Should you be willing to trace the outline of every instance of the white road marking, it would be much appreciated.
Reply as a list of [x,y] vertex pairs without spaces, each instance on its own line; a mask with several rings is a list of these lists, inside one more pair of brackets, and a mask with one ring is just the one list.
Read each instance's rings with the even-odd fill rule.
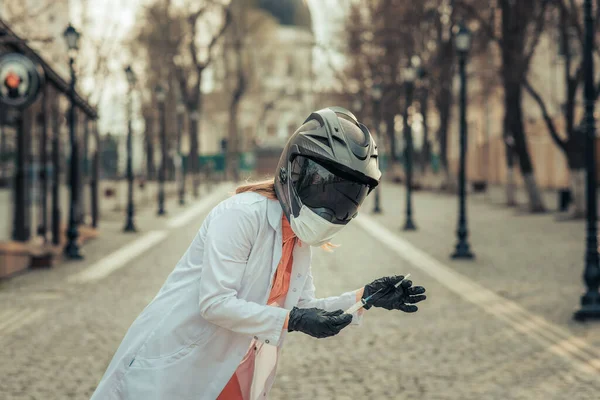
[[[152,247],[166,238],[168,234],[168,230],[160,230],[158,231],[151,231],[100,260],[84,270],[68,277],[67,280],[70,283],[86,283],[96,281],[104,278],[115,271],[128,265],[128,263]],[[228,191],[232,191],[234,187],[232,183],[227,182],[219,185],[212,192],[190,208],[167,221],[166,225],[169,230],[174,229],[179,228],[187,224],[196,217],[210,209],[215,203],[226,196]]]
[[167,223],[167,227],[170,229],[179,228],[189,223],[192,219],[205,212],[217,202],[226,196],[227,191],[233,191],[233,185],[230,183],[224,183],[215,188],[212,193],[202,199],[196,204],[189,209],[170,219]]
[[82,271],[68,277],[68,283],[85,283],[102,279],[117,270],[127,265],[129,262],[143,253],[167,237],[168,231],[162,230],[160,231],[151,231],[127,245],[121,248]]
[[570,362],[578,369],[589,373],[596,374],[600,373],[600,350],[592,346],[582,339],[574,336],[565,329],[550,322],[526,310],[516,303],[506,299],[457,272],[400,237],[368,216],[362,215],[355,219],[358,225],[372,235],[413,266],[426,273],[448,289],[492,315],[508,324],[514,330],[529,337],[539,343],[546,349]]
[[0,338],[6,336],[31,323],[40,318],[46,312],[42,309],[24,308],[22,309],[13,308],[0,312]]

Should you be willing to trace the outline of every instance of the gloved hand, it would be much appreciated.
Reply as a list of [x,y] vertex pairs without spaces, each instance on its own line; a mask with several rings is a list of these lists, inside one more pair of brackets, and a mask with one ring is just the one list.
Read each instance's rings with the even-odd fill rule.
[[[393,276],[380,278],[365,286],[362,299],[365,299],[372,294],[374,295],[363,308],[368,310],[371,306],[383,308],[389,310],[400,310],[409,313],[417,312],[418,308],[415,304],[426,299],[425,292],[425,288],[418,286],[412,287],[412,281],[408,280],[404,281],[398,288],[393,287],[405,277],[403,276]],[[381,289],[377,294],[376,292]]]
[[294,307],[289,314],[288,328],[288,332],[299,331],[317,338],[324,338],[336,335],[352,321],[352,315],[346,314],[341,310],[329,312],[316,308],[303,309]]

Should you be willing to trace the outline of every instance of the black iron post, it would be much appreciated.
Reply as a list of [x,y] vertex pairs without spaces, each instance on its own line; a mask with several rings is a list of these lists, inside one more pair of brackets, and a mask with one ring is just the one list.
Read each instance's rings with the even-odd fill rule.
[[65,255],[71,259],[81,259],[82,257],[79,252],[79,248],[77,241],[79,234],[78,230],[77,211],[79,185],[78,178],[79,174],[78,167],[79,167],[78,146],[76,134],[76,121],[75,98],[75,87],[76,79],[74,67],[74,60],[72,56],[69,62],[71,73],[71,86],[70,88],[71,102],[69,114],[69,130],[71,151],[70,170],[70,196],[69,223],[67,233],[67,244],[65,248]]
[[41,147],[41,158],[40,162],[41,166],[41,194],[40,198],[41,212],[41,222],[38,228],[38,234],[43,237],[44,243],[47,243],[47,227],[48,213],[47,204],[48,182],[48,156],[47,152],[48,124],[48,111],[49,101],[48,96],[49,92],[48,88],[45,88],[43,96],[42,113],[42,127],[40,147]]
[[99,214],[99,206],[98,201],[99,195],[98,191],[99,187],[99,182],[100,176],[99,172],[100,162],[100,149],[101,145],[98,133],[97,123],[94,121],[94,139],[96,144],[95,149],[93,156],[91,178],[91,183],[90,187],[91,191],[91,224],[93,228],[97,228],[98,224]]
[[410,65],[405,71],[406,103],[404,108],[403,119],[404,121],[403,125],[405,144],[405,151],[404,155],[405,159],[406,183],[406,213],[404,231],[412,231],[417,229],[412,217],[412,180],[413,158],[413,142],[411,125],[409,122],[409,110],[413,101],[414,84],[416,77],[417,71],[416,69],[419,65],[418,57],[413,57]]
[[160,126],[161,142],[161,164],[159,172],[158,208],[158,215],[161,216],[166,214],[164,206],[165,197],[164,186],[166,175],[167,156],[166,141],[166,107],[165,100],[166,94],[164,90],[161,86],[157,86],[156,90],[158,103],[159,103]]
[[177,148],[177,152],[179,156],[180,160],[180,169],[179,196],[179,205],[185,205],[185,187],[186,175],[185,166],[183,161],[182,150],[182,140],[184,125],[184,120],[185,106],[181,100],[177,106],[177,121],[178,125]]
[[466,119],[467,95],[466,69],[467,53],[470,47],[470,33],[467,28],[461,25],[456,38],[456,47],[458,52],[460,80],[460,155],[459,178],[459,186],[458,190],[459,200],[459,212],[457,232],[458,239],[454,253],[450,256],[454,259],[473,259],[475,255],[471,252],[468,240],[468,231],[466,213],[466,162],[467,140],[467,123]]
[[79,188],[79,184],[78,180],[79,174],[79,151],[76,132],[76,119],[75,96],[76,75],[74,65],[74,52],[77,48],[77,40],[80,34],[70,25],[65,32],[65,36],[69,46],[69,64],[71,76],[70,91],[70,97],[71,103],[69,113],[69,129],[71,150],[70,171],[70,198],[69,223],[67,233],[67,244],[64,251],[67,258],[74,259],[81,259],[84,257],[80,254],[77,240],[79,235],[78,228],[77,211]]
[[[376,133],[377,140],[380,141],[381,135],[379,134],[381,125],[381,107],[382,89],[380,84],[376,83],[372,88],[373,108],[373,112],[374,130]],[[374,207],[372,212],[375,214],[379,214],[382,212],[381,207],[380,195],[381,187],[381,181],[375,189]]]
[[78,180],[79,184],[78,205],[78,220],[79,224],[85,223],[86,213],[85,188],[90,179],[89,174],[89,150],[88,152],[90,129],[90,118],[84,115],[83,132],[83,144],[80,150],[81,161],[79,165],[79,175]]
[[14,189],[14,199],[15,211],[13,221],[13,227],[12,236],[15,241],[27,241],[29,238],[29,230],[28,225],[29,219],[27,214],[28,210],[27,171],[28,140],[29,136],[27,119],[23,114],[28,111],[19,111],[17,117],[17,142],[16,165]]
[[[0,118],[0,179],[3,179],[5,174],[4,167],[4,157],[6,157],[6,139],[5,141],[6,135],[4,129],[2,125],[2,118]],[[4,114],[4,110],[1,104],[0,106],[0,116]]]
[[584,120],[586,131],[586,144],[585,148],[586,154],[587,180],[587,232],[585,262],[583,278],[586,287],[586,291],[581,298],[581,307],[574,315],[575,319],[581,321],[588,319],[595,319],[600,317],[600,295],[599,291],[600,281],[600,273],[597,232],[597,191],[595,153],[595,121],[594,117],[595,97],[593,51],[594,47],[594,22],[592,14],[592,0],[584,0],[584,9],[585,36],[583,53],[584,61],[584,105],[585,109]]
[[128,102],[127,140],[127,168],[128,190],[128,202],[126,216],[126,223],[124,229],[125,232],[136,232],[134,220],[134,178],[132,162],[132,137],[133,133],[132,126],[132,94],[136,79],[133,71],[129,65],[125,71],[129,84]]
[[61,221],[60,198],[60,176],[61,172],[60,165],[60,128],[58,103],[55,99],[52,110],[52,128],[53,132],[52,141],[52,171],[53,169],[52,180],[52,241],[53,245],[58,246],[60,243],[60,227]]

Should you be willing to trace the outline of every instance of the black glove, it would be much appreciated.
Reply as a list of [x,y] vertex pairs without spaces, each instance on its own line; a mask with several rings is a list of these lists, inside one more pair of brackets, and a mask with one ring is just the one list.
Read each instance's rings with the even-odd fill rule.
[[329,312],[317,308],[301,309],[294,306],[289,315],[288,328],[288,332],[299,331],[317,338],[324,338],[336,335],[352,321],[352,315],[346,314],[341,310]]
[[[365,286],[362,299],[366,299],[370,295],[375,294],[367,303],[364,308],[368,310],[371,306],[383,308],[389,310],[400,310],[409,313],[417,312],[418,308],[415,304],[426,299],[425,292],[425,288],[418,286],[412,287],[412,281],[408,280],[404,281],[398,288],[393,287],[405,277],[401,276],[393,276],[380,278]],[[381,289],[378,293],[375,292]]]

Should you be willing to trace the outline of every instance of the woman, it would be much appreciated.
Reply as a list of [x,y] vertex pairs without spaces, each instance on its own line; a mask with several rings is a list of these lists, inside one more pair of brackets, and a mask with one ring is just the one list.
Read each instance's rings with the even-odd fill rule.
[[376,187],[380,178],[376,146],[368,130],[347,110],[333,107],[314,112],[290,138],[279,161],[274,180],[239,187],[233,197],[222,202],[211,211],[191,244],[157,295],[131,326],[91,399],[174,400],[178,399],[225,400],[250,400],[266,398],[274,381],[278,354],[286,332],[298,331],[319,338],[334,336],[351,323],[359,323],[361,314],[348,315],[343,312],[362,298],[378,292],[366,306],[414,312],[418,309],[414,304],[425,299],[425,289],[406,281],[396,289],[393,285],[401,280],[402,276],[381,278],[358,290],[348,292],[336,297],[317,299],[310,268],[311,246],[332,247],[330,240],[354,218],[368,193]]

